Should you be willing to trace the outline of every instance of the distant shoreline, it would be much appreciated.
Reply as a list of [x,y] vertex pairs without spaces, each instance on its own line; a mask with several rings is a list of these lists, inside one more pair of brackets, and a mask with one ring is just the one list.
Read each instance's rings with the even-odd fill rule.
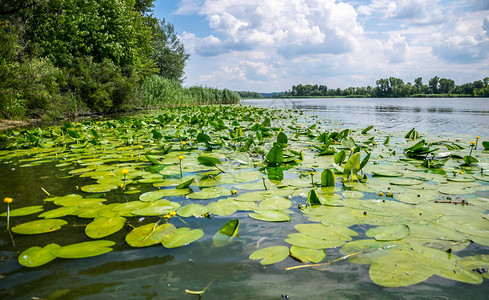
[[278,99],[282,99],[280,98],[287,99],[325,99],[332,98],[330,99],[343,98],[377,98],[375,99],[382,98],[400,98],[398,99],[407,98],[489,98],[487,97],[483,97],[475,96],[468,94],[416,94],[411,96],[403,97],[376,97],[361,95],[334,96],[281,96],[279,95],[271,97],[265,97],[257,98],[259,97],[254,98],[242,97],[241,100],[255,100]]

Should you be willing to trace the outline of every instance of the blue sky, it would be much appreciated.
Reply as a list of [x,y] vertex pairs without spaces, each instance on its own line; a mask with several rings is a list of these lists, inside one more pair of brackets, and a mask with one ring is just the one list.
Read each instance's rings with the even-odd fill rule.
[[475,81],[489,76],[489,0],[347,0],[343,1],[327,0],[155,0],[154,16],[173,24],[190,57],[187,63],[185,85],[195,85],[262,92],[285,91],[298,84],[322,84],[332,88],[344,88],[352,86],[375,86],[375,81],[380,78],[397,77],[412,83],[416,77],[422,77],[425,84],[434,76],[454,79],[457,84]]

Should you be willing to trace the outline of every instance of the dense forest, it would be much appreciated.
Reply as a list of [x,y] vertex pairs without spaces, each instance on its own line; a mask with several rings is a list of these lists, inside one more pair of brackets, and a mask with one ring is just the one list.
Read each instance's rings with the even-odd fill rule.
[[137,108],[151,108],[162,106],[195,103],[230,103],[239,101],[239,96],[234,92],[201,87],[183,88],[181,84],[184,78],[185,63],[189,57],[178,37],[173,25],[152,16],[153,0],[2,0],[0,4],[0,118],[39,117],[49,117],[53,118],[90,112],[104,113]]
[[454,80],[435,76],[428,81],[428,85],[423,83],[423,79],[419,77],[414,80],[414,84],[410,83],[404,83],[403,79],[392,77],[385,79],[380,79],[376,81],[376,87],[369,86],[365,87],[349,87],[345,89],[338,88],[334,89],[329,88],[325,85],[321,85],[301,84],[292,86],[291,90],[282,93],[260,94],[253,92],[236,92],[243,98],[291,97],[457,97],[489,97],[489,77],[469,83],[458,85],[455,84]]

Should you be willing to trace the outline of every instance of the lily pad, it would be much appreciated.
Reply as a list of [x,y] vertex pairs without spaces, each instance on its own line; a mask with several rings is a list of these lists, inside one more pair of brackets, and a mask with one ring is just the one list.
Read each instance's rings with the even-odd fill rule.
[[305,248],[294,246],[293,245],[290,249],[291,256],[292,256],[297,259],[304,263],[317,263],[323,260],[324,259],[326,254],[324,250],[313,249]]
[[382,226],[370,229],[366,232],[366,236],[370,237],[374,237],[378,241],[391,241],[400,240],[408,236],[410,231],[408,226],[404,224],[395,224],[397,225]]
[[117,217],[111,218],[103,217],[95,218],[93,222],[89,223],[85,229],[85,233],[91,238],[96,239],[108,236],[118,231],[124,227],[126,220],[124,217]]
[[288,257],[289,253],[289,248],[288,248],[284,246],[270,246],[272,247],[263,248],[255,251],[249,256],[249,260],[250,259],[256,260],[261,259],[260,263],[263,265],[267,265],[277,263],[282,261]]
[[201,191],[190,194],[187,197],[191,199],[202,199],[200,200],[218,198],[224,196],[230,196],[232,192],[228,189],[220,187],[208,187],[210,188],[205,188]]
[[199,204],[192,203],[181,207],[177,210],[177,214],[183,217],[188,217],[192,216],[197,217],[201,216],[208,211],[206,206]]
[[50,252],[53,250],[62,247],[56,244],[52,243],[42,247],[32,247],[25,250],[19,254],[18,260],[20,264],[26,267],[37,267],[48,263],[57,257]]
[[95,256],[107,253],[114,250],[110,247],[116,243],[112,241],[102,240],[98,241],[83,242],[65,246],[58,248],[52,250],[51,253],[57,257],[64,258],[82,258]]
[[249,216],[255,219],[263,221],[274,222],[286,222],[291,220],[291,217],[286,213],[281,211],[273,210],[256,210],[255,212],[251,213],[249,213]]
[[189,244],[198,240],[204,236],[204,232],[200,229],[189,230],[191,228],[184,227],[176,230],[175,234],[165,237],[162,241],[162,245],[166,248],[175,248],[185,246]]
[[235,219],[228,222],[215,234],[213,238],[213,242],[216,247],[221,247],[226,245],[230,243],[233,238],[237,236],[239,228],[239,220]]
[[136,228],[131,231],[126,237],[125,239],[128,244],[133,247],[145,247],[154,245],[162,242],[163,239],[174,234],[176,232],[176,228],[173,224],[169,223],[159,225],[156,223],[151,223]]
[[58,219],[48,219],[44,220],[37,220],[21,224],[16,226],[12,228],[12,231],[18,234],[24,234],[28,235],[35,234],[39,234],[51,232],[61,229],[61,225],[62,226],[68,223],[66,221]]
[[222,216],[226,216],[231,215],[237,211],[238,210],[238,206],[233,202],[224,200],[219,200],[221,201],[209,203],[206,207],[206,209],[209,213]]
[[[16,209],[10,210],[10,217],[14,217],[30,215],[33,214],[43,211],[43,206],[29,206],[25,207]],[[7,212],[0,214],[0,217],[7,217]]]
[[41,218],[50,219],[62,217],[75,214],[79,209],[77,206],[69,206],[67,207],[63,207],[48,211],[43,213],[38,216]]

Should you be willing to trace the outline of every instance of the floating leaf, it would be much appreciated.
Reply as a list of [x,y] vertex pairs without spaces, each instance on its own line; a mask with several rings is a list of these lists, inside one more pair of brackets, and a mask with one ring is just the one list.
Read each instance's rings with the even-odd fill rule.
[[24,234],[28,235],[33,234],[38,234],[50,232],[58,230],[64,225],[68,223],[66,221],[58,219],[47,219],[45,220],[38,220],[25,223],[16,226],[12,228],[12,231],[19,234]]
[[370,229],[366,232],[366,236],[370,237],[374,237],[378,241],[390,241],[401,240],[409,235],[409,227],[404,224],[396,224],[398,225],[383,226]]
[[258,210],[253,213],[249,213],[249,216],[255,219],[263,221],[274,222],[286,222],[291,220],[291,218],[288,214],[281,211],[271,210]]
[[263,265],[267,265],[277,263],[282,261],[288,257],[289,253],[289,248],[288,248],[284,246],[270,246],[272,247],[263,248],[255,251],[249,256],[249,260],[250,259],[256,260],[261,259],[260,263]]
[[154,245],[159,243],[165,238],[172,235],[176,232],[176,228],[173,224],[169,223],[159,225],[156,223],[151,223],[136,228],[131,231],[126,237],[125,239],[128,244],[133,247],[145,247]]
[[293,233],[288,235],[288,238],[284,241],[292,245],[304,248],[315,249],[322,249],[339,247],[345,243],[344,239],[339,238],[337,239],[332,239],[326,240],[318,238],[313,237],[303,233]]
[[[25,207],[16,209],[10,210],[10,217],[24,216],[34,214],[43,211],[43,206],[29,206]],[[0,217],[5,217],[7,216],[7,212],[0,214]]]
[[232,220],[227,223],[215,234],[213,238],[213,242],[216,247],[221,247],[227,245],[233,238],[237,236],[239,228],[239,220],[235,219],[236,220]]
[[62,247],[56,244],[52,243],[42,248],[40,247],[32,247],[23,251],[23,252],[19,254],[18,260],[20,264],[26,267],[37,267],[48,263],[57,257],[50,252],[55,249]]
[[85,227],[85,233],[91,238],[96,239],[108,236],[118,231],[123,228],[126,222],[126,219],[122,217],[115,217],[111,218],[103,217],[96,218],[90,223]]
[[139,196],[139,200],[143,201],[144,202],[149,202],[161,199],[165,196],[165,194],[164,190],[156,190],[158,191],[153,191],[144,193]]
[[177,214],[183,217],[191,217],[189,216],[199,217],[208,212],[207,207],[203,205],[191,203],[182,207],[181,207],[177,210]]
[[103,254],[114,250],[110,247],[116,243],[112,241],[102,240],[97,241],[83,242],[65,246],[58,248],[52,250],[51,253],[57,257],[64,258],[82,258],[95,256]]
[[317,263],[323,260],[324,259],[326,254],[324,250],[313,249],[305,248],[294,246],[290,247],[290,252],[293,257],[299,260],[304,263]]
[[220,160],[218,158],[202,155],[201,155],[197,158],[199,162],[200,163],[206,166],[215,166],[219,164],[220,164]]
[[79,209],[77,206],[66,206],[68,207],[63,207],[59,208],[49,211],[43,213],[38,216],[41,218],[50,219],[62,217],[75,214]]
[[218,198],[224,196],[230,196],[232,192],[228,189],[220,187],[211,187],[209,188],[205,188],[198,192],[192,193],[187,196],[188,198],[195,199],[203,199],[201,200],[207,199],[211,199]]
[[219,200],[221,201],[209,203],[206,207],[206,210],[210,213],[215,215],[226,216],[230,215],[236,212],[238,208],[238,207],[234,202],[223,200]]
[[166,248],[175,248],[185,246],[189,244],[198,240],[204,236],[204,232],[200,229],[189,230],[191,228],[184,227],[176,230],[175,234],[165,237],[162,241],[162,245]]
[[281,197],[275,197],[268,199],[264,200],[259,203],[259,207],[262,209],[269,210],[284,210],[289,208],[292,206],[292,202],[289,200],[285,198]]

